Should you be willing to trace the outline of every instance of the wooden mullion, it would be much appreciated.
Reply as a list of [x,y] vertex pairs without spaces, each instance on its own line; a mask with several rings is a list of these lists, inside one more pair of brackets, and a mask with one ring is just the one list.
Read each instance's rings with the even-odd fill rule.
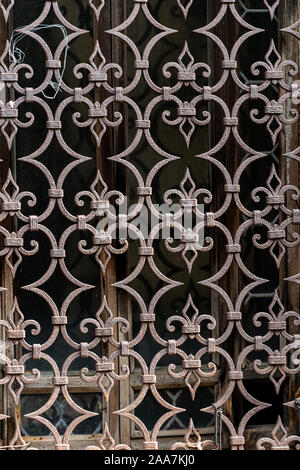
[[[224,289],[234,302],[240,290],[239,268],[233,260],[230,270],[217,284]],[[232,136],[231,137],[222,151],[222,163],[229,169],[232,178],[239,164],[239,150],[237,145]],[[226,21],[225,27],[221,24],[216,25],[216,33],[226,45],[230,51],[238,34],[238,25],[230,15]],[[227,325],[225,304],[217,293],[212,292],[212,314],[216,316],[219,329],[218,334],[226,329]],[[211,169],[211,187],[215,202],[214,211],[222,205],[224,201],[224,181],[219,176],[219,171],[213,168]],[[212,261],[212,268],[213,272],[217,272],[224,265],[226,258],[226,254],[223,248],[224,239],[222,235],[216,230],[215,236],[216,241],[214,245],[218,247]],[[240,225],[240,214],[238,208],[232,204],[221,220],[233,236]],[[229,76],[227,85],[220,90],[219,95],[228,105],[231,110],[238,96],[238,90]],[[228,385],[228,379],[227,374],[223,376],[222,370],[226,371],[227,364],[222,358],[220,364],[220,373],[218,385],[216,388],[217,395],[216,400],[220,397]],[[212,82],[215,83],[216,77],[222,73],[219,57],[215,52],[215,49],[213,45],[209,57],[209,62],[213,71]],[[240,348],[240,337],[236,332],[226,343],[226,348],[235,360],[238,356]],[[215,131],[219,128],[223,115],[219,112],[215,112],[212,118],[211,124],[210,147],[212,147],[216,144]],[[231,395],[222,408],[223,413],[229,418],[231,422],[234,422],[234,412]],[[217,2],[212,2],[208,1],[208,10],[210,18],[214,18],[219,10],[220,6]],[[223,437],[223,447],[227,448],[228,444]]]
[[[119,64],[123,70],[123,76],[114,83],[114,86],[126,87],[127,83],[127,48],[125,43],[117,38],[113,38],[112,43],[112,61]],[[114,129],[113,140],[113,148],[114,154],[119,153],[120,149],[128,147],[128,111],[126,106],[122,107],[123,125]],[[118,302],[118,315],[127,320],[132,326],[131,309],[131,301],[128,296],[123,291],[119,290],[117,294]],[[128,173],[125,167],[118,163],[115,167],[115,188],[127,195],[129,194],[128,181]],[[130,378],[120,382],[119,387],[119,409],[125,408],[133,400],[133,391],[130,385]],[[115,26],[122,23],[126,17],[127,13],[127,0],[116,0],[112,5],[112,24]],[[131,443],[131,430],[132,424],[129,419],[119,416],[120,436],[120,443],[130,445]],[[129,249],[124,257],[124,263],[119,263],[117,272],[116,273],[117,279],[123,279],[127,277],[129,273],[130,254],[129,256]],[[122,373],[122,366],[127,366],[131,372],[135,366],[131,358],[119,356],[119,372]],[[121,323],[118,332],[118,341],[124,341],[132,339],[132,331],[125,335],[121,330]]]
[[[117,63],[124,68],[125,55],[124,45],[119,40],[115,41],[106,31],[116,24],[120,24],[124,19],[126,3],[124,0],[117,0],[111,3],[110,10],[104,9],[100,17],[99,25],[99,29],[96,33],[100,44],[101,49],[108,62]],[[102,144],[98,151],[97,156],[98,166],[104,179],[110,190],[119,189],[126,193],[126,188],[119,188],[120,175],[120,171],[116,175],[116,165],[107,158],[117,153],[122,143],[126,141],[126,116],[123,116],[125,125],[115,129],[108,128],[103,138]],[[118,293],[116,289],[113,285],[117,279],[117,264],[113,256],[107,267],[106,274],[103,280],[102,291],[106,295],[109,307],[112,311],[114,315],[119,315],[126,318],[128,310],[118,298]],[[124,396],[129,394],[123,389],[127,382],[123,383],[116,380],[110,396],[108,407],[107,416],[109,423],[110,431],[116,442],[124,442],[120,437],[120,417],[114,413],[120,409],[120,401],[124,400]],[[108,344],[103,347],[103,353],[108,356],[115,350]],[[122,335],[116,326],[114,334],[120,339]],[[118,367],[120,374],[124,359],[120,358]],[[104,98],[104,94],[100,89],[99,97],[101,102]],[[112,114],[114,108],[109,109],[109,118],[112,119]],[[127,438],[130,432],[124,431],[122,436]],[[126,180],[126,175],[124,178],[124,170],[121,170],[122,175],[121,180]],[[126,80],[126,73],[124,69],[123,80]],[[111,73],[112,84],[114,81],[114,77]],[[122,86],[119,81],[118,82],[119,86]]]
[[[110,190],[114,189],[115,184],[114,179],[114,166],[108,159],[113,153],[113,132],[111,128],[107,128],[106,132],[104,135],[100,146],[96,148],[96,153],[97,169],[99,169],[102,177]],[[94,20],[94,41],[98,40],[102,52],[108,63],[112,62],[112,52],[110,36],[104,32],[111,28],[112,21],[111,14],[111,9],[106,7],[102,10],[99,21]],[[115,315],[117,311],[117,300],[115,290],[112,285],[116,280],[116,273],[115,275],[116,266],[114,256],[108,264],[104,276],[99,270],[100,282],[99,287],[101,299],[105,293],[108,306]],[[118,418],[112,413],[118,408],[119,394],[119,384],[116,380],[114,386],[111,391],[109,401],[106,403],[103,396],[103,421],[108,424],[113,438],[118,442],[119,438],[119,433]],[[108,357],[114,350],[109,343],[102,343],[102,348],[101,355]],[[95,90],[95,101],[103,102],[106,97],[105,91],[101,88]],[[108,118],[112,119],[112,110],[108,109]],[[105,315],[102,320],[106,320]]]

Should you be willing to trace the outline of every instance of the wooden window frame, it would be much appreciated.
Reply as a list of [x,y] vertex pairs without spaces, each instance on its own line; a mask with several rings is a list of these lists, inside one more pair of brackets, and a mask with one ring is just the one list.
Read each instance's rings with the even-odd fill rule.
[[[133,423],[115,414],[114,411],[124,407],[131,402],[134,391],[141,389],[140,375],[133,370],[133,362],[124,357],[119,359],[119,371],[123,365],[130,366],[133,372],[127,380],[115,383],[109,403],[103,409],[103,421],[109,421],[112,435],[116,442],[120,442],[138,448],[141,437],[139,433],[135,432]],[[111,23],[120,24],[126,8],[126,0],[114,0],[115,7],[108,16],[101,18],[99,29],[95,27],[94,34],[104,48],[104,54],[114,62],[126,66],[124,50],[106,35],[104,31],[111,27]],[[126,140],[127,136],[119,130],[108,129],[101,145],[96,154],[97,165],[109,187],[113,188],[123,180],[125,171],[115,175],[113,165],[106,165],[106,156],[112,155],[120,142]],[[130,302],[124,293],[112,287],[117,278],[118,273],[114,259],[112,259],[107,270],[101,291],[106,293],[109,308],[127,320],[132,324],[130,309]],[[4,390],[0,390],[0,401],[3,405],[4,413],[16,418],[1,423],[5,443],[9,441],[16,423],[20,423],[20,412],[13,406],[12,402]],[[7,295],[1,297],[0,318],[5,318],[5,313],[12,309],[13,299],[12,279],[7,267],[2,265],[2,285],[8,289]],[[294,22],[300,17],[300,0],[296,1],[292,8],[285,1],[281,3],[279,13],[281,27]],[[282,165],[280,169],[282,181],[287,181],[299,187],[300,183],[300,176],[297,161],[293,161],[288,164]],[[70,375],[70,381],[68,389],[70,393],[95,393],[100,391],[97,386],[84,383],[79,377]],[[30,394],[51,393],[51,378],[46,374],[42,374],[40,386],[30,385],[24,385],[23,394]],[[280,288],[283,293],[283,279],[294,272],[296,266],[300,266],[300,250],[298,256],[288,257],[286,265],[281,268],[280,278],[282,283]],[[282,59],[290,58],[290,51],[293,50],[293,57],[297,57],[296,63],[300,63],[300,50],[293,45],[293,40],[287,36],[281,46]],[[1,170],[1,184],[5,181],[10,162],[10,154],[5,141],[1,138],[0,149],[3,160]],[[94,436],[80,435],[73,435],[70,442],[80,449],[97,442],[102,434]],[[288,309],[299,311],[298,289],[296,285],[289,285],[289,291],[285,299],[288,303]],[[295,149],[299,144],[299,130],[291,135],[286,134],[281,137],[281,149]],[[171,378],[167,381],[162,370],[158,372],[158,388],[181,388],[184,384]],[[33,442],[36,447],[47,448],[53,443],[53,438],[37,436],[24,437],[25,442]],[[238,289],[238,273],[236,268],[233,279],[225,279],[224,284],[232,296]],[[169,442],[171,437],[184,435],[182,430],[162,431],[159,435],[162,445]],[[203,379],[202,386],[209,387],[214,385],[217,396],[220,386],[220,370],[212,380]],[[290,379],[290,396],[300,387],[300,378],[293,375]],[[223,411],[227,414],[230,420],[234,421],[232,397],[228,401]],[[8,33],[3,22],[0,26],[0,45],[2,49]],[[212,312],[220,314],[221,310],[216,295],[212,292]],[[232,161],[233,153],[237,166],[238,162],[237,148],[228,149],[226,159]],[[254,436],[266,430],[266,426],[258,426],[246,431]],[[233,229],[239,223],[237,212],[228,225]],[[214,434],[214,428],[205,428],[199,430],[201,434],[210,435]],[[245,377],[253,378],[253,372],[250,367],[245,373]],[[124,334],[119,327],[117,334],[120,340],[125,340]],[[233,36],[229,28],[226,33],[228,41]],[[129,267],[121,267],[122,274],[127,271]],[[101,100],[101,90],[95,98]],[[294,424],[296,415],[292,411]],[[106,347],[109,355],[110,346]],[[212,1],[208,3],[212,9]],[[123,184],[125,191],[127,183]],[[239,349],[233,344],[233,348]]]

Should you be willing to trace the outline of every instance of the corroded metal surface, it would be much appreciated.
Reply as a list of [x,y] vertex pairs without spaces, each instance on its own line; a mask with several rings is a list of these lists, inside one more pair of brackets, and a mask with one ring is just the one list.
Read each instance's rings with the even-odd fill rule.
[[[268,281],[247,267],[243,255],[243,235],[251,229],[253,245],[260,251],[268,250],[279,273],[287,251],[299,245],[299,233],[288,229],[300,225],[300,209],[291,208],[290,200],[299,201],[299,188],[282,180],[274,164],[264,185],[254,188],[250,196],[259,209],[252,209],[244,203],[241,191],[243,176],[250,166],[266,156],[262,148],[251,147],[242,137],[239,128],[241,109],[246,105],[252,107],[247,119],[266,128],[275,147],[284,129],[298,120],[298,111],[290,107],[292,88],[291,79],[299,70],[294,60],[283,60],[273,40],[269,44],[265,59],[252,62],[251,71],[253,78],[263,72],[263,80],[256,84],[244,81],[239,73],[239,54],[244,42],[263,31],[245,20],[235,0],[218,0],[215,17],[193,32],[201,38],[208,38],[221,55],[220,76],[212,80],[212,69],[216,64],[196,61],[186,40],[178,49],[178,60],[163,64],[161,75],[172,84],[162,87],[150,72],[152,52],[159,42],[176,32],[154,16],[150,0],[130,0],[130,14],[121,25],[115,25],[105,33],[126,45],[134,57],[134,74],[124,87],[117,83],[125,72],[122,64],[107,62],[100,43],[96,38],[92,55],[73,67],[73,79],[79,83],[84,73],[88,78],[86,85],[72,87],[62,74],[64,51],[75,39],[88,33],[67,21],[57,0],[46,0],[40,15],[18,31],[36,40],[46,56],[46,74],[40,85],[23,87],[18,78],[26,70],[28,81],[36,72],[29,64],[8,59],[12,47],[8,40],[0,60],[0,77],[8,91],[14,89],[17,99],[0,104],[1,137],[12,151],[19,132],[25,128],[29,140],[35,116],[30,112],[20,118],[20,108],[32,103],[41,108],[46,116],[44,143],[29,154],[16,155],[43,175],[43,192],[47,190],[48,202],[42,211],[27,215],[24,206],[34,208],[40,195],[18,185],[18,176],[10,169],[1,190],[0,232],[3,239],[0,255],[12,279],[17,279],[24,259],[39,253],[38,235],[42,234],[49,242],[48,265],[40,277],[23,288],[42,299],[52,311],[52,329],[44,341],[35,343],[28,339],[28,334],[39,337],[42,325],[22,312],[16,294],[12,307],[0,320],[10,354],[2,353],[3,373],[0,382],[17,406],[26,385],[40,383],[42,373],[36,365],[43,359],[51,370],[52,391],[43,405],[25,416],[44,425],[54,438],[56,450],[69,450],[73,433],[78,425],[96,414],[75,402],[69,392],[70,371],[77,360],[81,359],[80,376],[84,384],[96,386],[103,395],[103,400],[109,403],[118,383],[128,379],[133,371],[125,363],[119,368],[120,359],[135,359],[142,385],[136,396],[122,409],[113,409],[114,413],[135,424],[142,436],[143,449],[160,449],[160,431],[165,423],[185,410],[163,397],[157,384],[157,368],[161,360],[168,359],[167,375],[186,384],[193,402],[203,380],[215,377],[222,362],[228,380],[214,403],[205,407],[204,412],[213,415],[230,400],[235,390],[249,403],[249,410],[234,424],[224,410],[220,417],[232,450],[245,448],[245,428],[250,419],[271,405],[250,394],[244,382],[244,370],[250,355],[260,352],[264,359],[253,359],[253,370],[257,377],[267,377],[278,395],[286,377],[296,376],[300,371],[299,361],[292,361],[291,356],[299,346],[298,336],[290,332],[290,326],[300,325],[299,312],[286,311],[279,288],[274,289],[267,312],[255,312],[253,323],[256,328],[267,321],[267,331],[262,335],[248,332],[243,322],[244,303],[253,290]],[[70,174],[88,161],[88,157],[76,150],[64,136],[64,111],[73,104],[87,109],[85,119],[79,110],[72,115],[74,127],[91,133],[96,148],[100,147],[108,131],[127,126],[126,117],[118,110],[124,105],[135,114],[135,135],[127,148],[107,155],[117,168],[124,167],[136,182],[137,205],[126,214],[119,215],[110,209],[121,205],[126,195],[116,189],[110,190],[101,172],[97,169],[90,187],[83,186],[74,198],[76,207],[89,207],[85,212],[72,213],[64,202]],[[198,127],[211,129],[212,123],[210,109],[219,109],[221,137],[206,150],[193,156],[218,169],[224,181],[224,201],[214,210],[210,204],[217,199],[215,187],[200,188],[188,166],[178,179],[178,187],[167,187],[160,201],[171,207],[173,198],[179,199],[181,208],[176,214],[159,212],[152,200],[153,185],[158,172],[180,157],[160,146],[151,130],[155,127],[154,110],[162,104],[175,106],[177,116],[164,108],[160,119],[181,134],[188,150]],[[220,328],[221,319],[214,314],[201,313],[195,298],[189,293],[181,312],[170,312],[164,327],[169,339],[156,326],[157,303],[181,283],[160,270],[155,255],[155,239],[164,229],[177,230],[180,234],[179,242],[170,237],[163,241],[171,259],[175,252],[184,260],[187,279],[198,257],[212,250],[215,244],[214,236],[205,236],[203,245],[198,237],[201,230],[222,234],[225,243],[217,248],[226,254],[225,262],[200,283],[221,299],[226,307],[222,317],[225,328]],[[130,334],[131,325],[127,318],[109,307],[109,300],[103,292],[99,310],[80,322],[81,341],[77,341],[68,330],[68,309],[76,297],[89,290],[100,288],[82,281],[70,268],[73,252],[68,250],[68,242],[74,233],[78,234],[77,254],[83,259],[94,257],[104,278],[112,260],[126,253],[131,245],[130,232],[138,239],[138,263],[126,277],[114,283],[113,288],[124,293],[138,305],[140,326],[137,335]],[[298,436],[289,435],[279,416],[274,431],[256,443],[257,448],[288,449],[300,440]],[[61,394],[77,415],[61,433],[45,415]],[[195,449],[218,448],[217,442],[201,438],[191,418],[184,437],[177,437],[170,448]],[[33,30],[46,22],[50,11],[56,23],[66,27],[67,35],[52,51],[46,41]],[[143,138],[160,158],[145,177],[130,158]],[[151,430],[135,412],[149,391],[164,410]],[[43,161],[43,155],[54,139],[69,157],[58,177],[54,176]],[[132,285],[147,265],[160,283],[148,304]],[[156,31],[142,52],[126,33],[141,17]],[[72,288],[58,305],[44,286],[58,269]],[[217,35],[216,28],[230,15],[241,30],[230,47]],[[230,140],[247,155],[232,171],[219,156]],[[147,239],[133,222],[145,205],[158,220]],[[99,445],[87,449],[129,449],[128,445],[115,440],[109,422],[105,422]],[[232,294],[221,281],[230,271],[236,265],[243,279],[238,294]],[[51,349],[60,334],[69,351],[61,366],[52,356]],[[142,80],[153,93],[144,107],[131,96]],[[156,346],[150,361],[146,361],[138,347],[146,334],[150,334]],[[17,422],[14,436],[3,448],[33,448],[24,440]],[[60,86],[62,100],[54,107],[45,94],[51,80]],[[47,222],[57,210],[65,220],[66,227],[58,237]],[[106,2],[88,0],[95,24],[100,23]],[[202,222],[187,230],[179,221],[186,210],[201,218]],[[181,12],[182,22],[187,21],[194,2],[178,0],[173,2]],[[233,232],[224,223],[233,206],[239,211],[240,222]],[[223,93],[229,82],[239,90],[234,103],[228,102]],[[7,23],[14,11],[14,1],[0,3],[4,19]],[[263,0],[264,6],[273,20],[280,2]],[[239,351],[226,350],[234,333],[240,338]],[[281,34],[298,36],[298,22],[284,29]],[[110,221],[109,230],[98,230],[96,224],[104,216]],[[299,149],[292,149],[288,155],[279,156],[299,161]],[[198,344],[195,352],[189,353],[184,346],[190,340]],[[185,88],[193,89],[194,98],[187,102],[183,97]],[[270,98],[267,91],[275,84],[279,90],[277,98]],[[299,274],[295,273],[284,284],[300,283]],[[115,240],[115,233],[127,230],[128,237]],[[198,83],[199,74],[208,80],[204,87]],[[105,90],[105,99],[94,98],[100,90]],[[104,354],[99,353],[99,345],[109,345]],[[281,338],[280,346],[273,347],[273,338]],[[204,324],[208,326],[210,336],[202,334]],[[92,331],[92,338],[85,341],[84,334]],[[0,420],[9,420],[10,416],[0,415]],[[205,211],[199,209],[204,199]],[[36,367],[27,366],[33,359]],[[199,111],[199,105],[204,105],[205,111]],[[8,226],[7,219],[16,221]],[[176,366],[171,360],[177,356]]]

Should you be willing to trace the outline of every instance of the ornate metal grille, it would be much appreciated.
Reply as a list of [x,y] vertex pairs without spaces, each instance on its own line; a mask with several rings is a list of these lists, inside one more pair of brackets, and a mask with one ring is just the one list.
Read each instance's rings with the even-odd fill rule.
[[189,449],[294,449],[300,444],[297,425],[300,362],[299,269],[299,204],[298,79],[300,1],[272,0],[32,0],[0,0],[0,36],[1,224],[1,350],[0,399],[1,449]]

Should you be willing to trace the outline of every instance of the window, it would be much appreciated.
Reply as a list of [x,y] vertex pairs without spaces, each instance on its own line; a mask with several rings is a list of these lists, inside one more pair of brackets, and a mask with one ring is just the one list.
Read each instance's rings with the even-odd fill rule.
[[[283,3],[255,0],[220,1],[146,0],[122,1],[71,0],[15,1],[12,7],[1,5],[2,25],[0,72],[3,85],[0,115],[1,139],[1,225],[2,294],[0,332],[5,343],[1,358],[1,444],[3,448],[82,449],[88,448],[131,449],[219,448],[250,449],[268,446],[266,438],[273,437],[273,447],[294,447],[299,440],[296,427],[299,368],[296,356],[299,345],[299,203],[297,115],[291,95],[297,84],[298,6],[287,12]],[[283,438],[274,438],[281,429]]]

